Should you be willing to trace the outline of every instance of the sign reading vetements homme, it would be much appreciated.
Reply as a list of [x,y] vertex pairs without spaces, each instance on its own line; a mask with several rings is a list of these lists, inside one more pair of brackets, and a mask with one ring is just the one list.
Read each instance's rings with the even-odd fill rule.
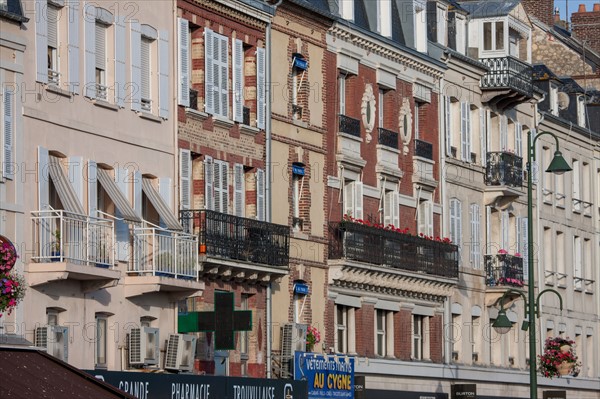
[[101,370],[83,370],[88,373],[140,399],[307,399],[307,384],[303,381],[249,378],[175,374],[161,374],[134,372],[117,372]]

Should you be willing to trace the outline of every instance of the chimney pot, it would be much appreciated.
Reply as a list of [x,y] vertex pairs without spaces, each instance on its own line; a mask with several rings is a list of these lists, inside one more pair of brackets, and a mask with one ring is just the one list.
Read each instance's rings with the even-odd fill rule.
[[586,5],[584,4],[580,4],[578,9],[578,13],[585,13],[586,11]]
[[595,3],[593,7],[593,11],[596,12],[600,12],[600,3]]

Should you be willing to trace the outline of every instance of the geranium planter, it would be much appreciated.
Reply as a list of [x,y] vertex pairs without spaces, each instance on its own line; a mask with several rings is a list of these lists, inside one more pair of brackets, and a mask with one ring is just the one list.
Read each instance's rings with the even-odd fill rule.
[[573,363],[572,363],[564,361],[557,366],[556,366],[558,373],[562,376],[564,376],[570,374],[573,366]]

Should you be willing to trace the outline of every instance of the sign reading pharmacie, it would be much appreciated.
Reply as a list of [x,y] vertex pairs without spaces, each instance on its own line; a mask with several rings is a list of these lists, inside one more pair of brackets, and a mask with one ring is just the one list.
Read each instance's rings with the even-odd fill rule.
[[166,374],[135,372],[123,372],[99,370],[83,370],[86,372],[140,399],[307,399],[307,384],[303,381],[233,377],[211,376],[187,374]]
[[308,399],[354,399],[354,391],[355,387],[354,374],[354,358],[341,356],[331,356],[295,351],[294,368],[294,379],[308,382]]

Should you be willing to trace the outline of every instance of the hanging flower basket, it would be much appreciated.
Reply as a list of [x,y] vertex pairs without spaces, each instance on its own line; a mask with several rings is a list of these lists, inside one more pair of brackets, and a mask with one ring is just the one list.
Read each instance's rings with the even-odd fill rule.
[[577,376],[580,368],[580,364],[574,350],[574,341],[558,337],[553,338],[548,338],[545,342],[543,355],[538,356],[538,370],[544,377],[551,378],[567,375]]
[[321,339],[321,337],[320,333],[317,328],[312,326],[308,326],[307,330],[306,343],[306,351],[311,353],[314,349],[315,345],[319,343]]
[[18,258],[16,250],[12,243],[4,237],[0,236],[0,318],[4,312],[10,314],[24,296],[26,288],[26,285],[23,277],[12,270]]

